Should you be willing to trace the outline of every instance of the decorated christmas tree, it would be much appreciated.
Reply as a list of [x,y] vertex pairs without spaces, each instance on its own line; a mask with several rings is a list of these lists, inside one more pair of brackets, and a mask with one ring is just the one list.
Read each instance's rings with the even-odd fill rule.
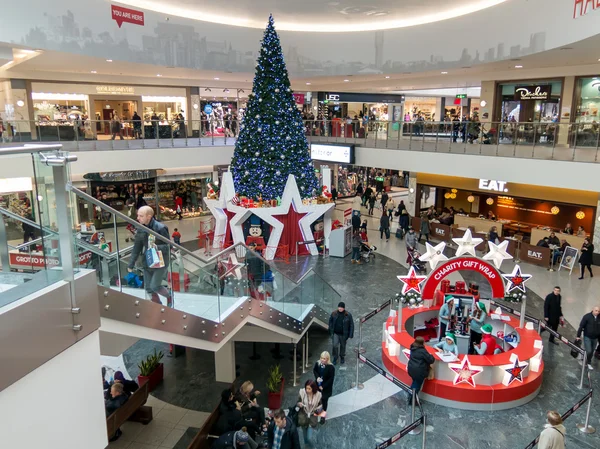
[[264,35],[257,63],[252,92],[249,97],[247,108],[236,145],[231,165],[235,187],[240,196],[252,198],[262,197],[266,200],[274,199],[282,195],[289,174],[295,175],[302,198],[316,196],[319,185],[311,158],[300,112],[295,104],[278,36],[275,30],[273,19],[271,15]]

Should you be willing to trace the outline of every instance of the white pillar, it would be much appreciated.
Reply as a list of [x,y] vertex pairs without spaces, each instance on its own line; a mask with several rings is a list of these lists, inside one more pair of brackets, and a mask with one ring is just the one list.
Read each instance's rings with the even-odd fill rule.
[[236,379],[235,359],[235,346],[233,341],[226,342],[222,348],[215,352],[215,363],[216,381],[220,382],[231,383]]
[[[417,172],[410,172],[409,179],[409,185],[408,183],[409,189],[407,202],[405,203],[407,210],[411,217],[414,217],[416,213],[417,177]],[[412,193],[411,191],[412,188]]]
[[485,106],[480,106],[480,121],[485,122],[499,121],[499,117],[493,117],[493,113],[495,101],[495,81],[483,81],[481,84],[480,102],[483,101],[485,102]]
[[569,76],[564,78],[564,83],[562,91],[562,96],[560,100],[560,122],[558,139],[557,144],[560,145],[568,145],[569,134],[568,125],[571,121],[574,121],[574,117],[571,117],[572,106],[575,100],[574,98],[575,80],[575,76]]

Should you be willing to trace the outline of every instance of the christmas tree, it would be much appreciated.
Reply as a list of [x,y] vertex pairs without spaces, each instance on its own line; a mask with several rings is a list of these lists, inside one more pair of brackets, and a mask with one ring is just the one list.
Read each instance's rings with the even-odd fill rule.
[[266,200],[281,197],[289,174],[295,175],[302,198],[315,196],[319,186],[310,155],[300,112],[295,104],[278,36],[275,30],[273,19],[271,15],[264,35],[256,69],[252,92],[249,97],[247,108],[236,145],[231,165],[231,169],[236,189],[240,195],[255,198],[260,196]]

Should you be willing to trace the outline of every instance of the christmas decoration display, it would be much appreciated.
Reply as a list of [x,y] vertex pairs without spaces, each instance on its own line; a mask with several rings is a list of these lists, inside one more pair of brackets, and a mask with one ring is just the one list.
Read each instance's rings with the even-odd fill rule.
[[236,279],[241,280],[242,278],[241,268],[245,265],[238,262],[237,258],[234,252],[232,252],[227,259],[218,261],[221,265],[221,269],[219,271],[219,279],[223,280],[224,279],[231,276],[235,276]]
[[510,241],[505,240],[498,245],[493,242],[488,241],[490,251],[482,257],[485,260],[492,260],[497,269],[500,269],[501,265],[504,260],[512,259],[513,257],[507,252],[507,248]]
[[520,292],[517,292],[513,293],[507,293],[504,297],[503,299],[508,302],[520,303],[524,301],[526,298],[526,293]]
[[523,375],[525,371],[529,365],[529,363],[520,361],[518,355],[512,353],[511,358],[511,363],[509,364],[498,366],[505,372],[504,377],[502,382],[505,386],[509,386],[516,380],[523,384]]
[[405,295],[409,292],[413,291],[420,295],[421,293],[421,285],[428,276],[422,275],[417,275],[415,268],[411,266],[407,275],[405,276],[396,276],[403,284],[401,295]]
[[420,294],[419,294],[414,291],[409,291],[404,294],[398,293],[396,295],[400,303],[411,306],[418,306],[422,304],[423,300]]
[[462,362],[456,363],[449,363],[448,366],[455,373],[455,377],[452,384],[456,385],[462,383],[466,383],[473,387],[476,387],[476,385],[474,377],[483,371],[483,368],[479,366],[475,366],[471,365],[469,361],[468,356],[465,355]]
[[526,293],[525,282],[529,280],[532,276],[528,274],[522,274],[521,269],[519,265],[515,265],[511,274],[502,274],[502,277],[507,280],[506,288],[506,292],[509,293],[513,292],[513,290],[520,290],[522,293]]
[[456,258],[465,254],[470,254],[477,257],[475,247],[484,241],[480,238],[473,238],[470,228],[469,230],[468,228],[462,238],[455,238],[451,239],[459,246],[456,252]]
[[420,260],[424,262],[429,262],[431,269],[435,269],[437,265],[440,261],[445,261],[449,259],[443,254],[446,244],[445,242],[441,242],[435,246],[433,246],[426,242],[426,253],[419,257],[419,261]]
[[290,174],[294,175],[302,198],[316,197],[319,190],[319,185],[310,156],[301,115],[295,104],[278,36],[275,29],[273,17],[270,16],[264,35],[259,56],[257,61],[252,93],[249,97],[245,115],[236,144],[231,166],[234,182],[241,197],[254,198],[261,196],[269,201],[283,195],[284,185]]
[[264,250],[266,247],[265,241],[263,237],[262,222],[260,218],[254,214],[250,218],[250,223],[249,234],[246,240],[246,245],[256,244],[256,250],[260,252]]

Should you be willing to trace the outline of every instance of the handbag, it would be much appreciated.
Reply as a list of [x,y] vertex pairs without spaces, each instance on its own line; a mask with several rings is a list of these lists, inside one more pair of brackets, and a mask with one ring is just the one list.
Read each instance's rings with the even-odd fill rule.
[[154,246],[147,249],[145,255],[148,268],[163,268],[165,265],[161,250],[160,252]]
[[297,426],[300,427],[307,427],[310,423],[310,421],[305,411],[303,409],[298,412],[297,417]]
[[[578,357],[580,353],[574,349],[571,349],[570,354],[573,358],[578,358]],[[581,346],[581,340],[575,340],[574,343],[574,345],[580,348]]]
[[433,366],[430,365],[429,368],[428,373],[427,380],[434,380],[434,373]]

